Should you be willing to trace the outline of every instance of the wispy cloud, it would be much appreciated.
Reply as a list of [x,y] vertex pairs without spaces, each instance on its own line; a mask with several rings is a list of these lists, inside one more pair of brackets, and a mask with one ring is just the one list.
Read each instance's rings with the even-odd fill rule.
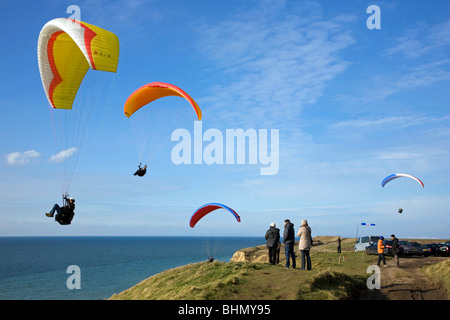
[[340,121],[330,126],[333,129],[347,129],[354,128],[360,130],[361,128],[368,129],[378,129],[382,128],[387,129],[391,128],[394,129],[402,129],[406,127],[442,122],[450,120],[450,116],[439,117],[423,115],[410,115],[406,116],[393,116],[379,117],[374,119],[370,118],[364,118]]
[[387,69],[386,72],[382,72],[372,76],[369,80],[364,82],[364,86],[357,88],[350,94],[342,94],[335,100],[348,104],[362,105],[361,104],[383,101],[392,96],[398,93],[410,91],[419,88],[423,88],[432,86],[441,82],[450,80],[450,59],[440,59],[435,61],[416,65],[399,66],[392,70]]
[[41,155],[40,154],[34,150],[28,150],[30,151],[20,152],[15,152],[8,154],[5,156],[6,162],[8,165],[15,166],[25,165],[29,163],[32,159],[37,158]]
[[399,54],[407,58],[418,58],[450,44],[450,20],[448,20],[431,26],[423,22],[419,22],[415,27],[408,30],[401,36],[396,38],[396,45],[390,47],[386,49],[386,54],[390,56],[395,54]]
[[60,152],[56,154],[51,156],[49,159],[50,162],[59,163],[60,163],[66,159],[71,157],[72,156],[76,153],[78,149],[74,147],[67,149]]
[[429,86],[441,81],[450,80],[450,59],[441,59],[429,63],[425,63],[408,69],[409,70],[400,70],[400,73],[396,73],[389,76],[384,75],[377,80],[379,84],[376,93],[384,98],[400,90],[411,90],[416,88]]
[[[161,10],[158,4],[159,0],[119,0],[115,1],[97,0],[89,0],[79,4],[81,11],[81,16],[82,20],[85,19],[93,20],[100,25],[106,28],[110,28],[116,32],[126,32],[130,33],[129,36],[134,36],[134,32],[130,32],[130,30],[139,30],[144,33],[145,29],[144,26],[157,24],[164,18],[164,14]],[[129,22],[133,20],[133,24]]]
[[[295,2],[291,12],[282,7],[280,3],[264,2],[264,8],[258,8],[214,25],[202,26],[199,50],[206,58],[215,75],[214,89],[207,101],[221,116],[221,120],[231,120],[235,123],[244,123],[254,125],[280,124],[285,125],[298,116],[305,104],[315,102],[322,94],[327,82],[342,73],[350,64],[339,56],[340,51],[350,46],[355,40],[347,29],[349,23],[354,19],[348,16],[338,16],[331,20],[322,19],[319,8],[295,8]],[[303,10],[301,14],[289,14],[296,10]]]

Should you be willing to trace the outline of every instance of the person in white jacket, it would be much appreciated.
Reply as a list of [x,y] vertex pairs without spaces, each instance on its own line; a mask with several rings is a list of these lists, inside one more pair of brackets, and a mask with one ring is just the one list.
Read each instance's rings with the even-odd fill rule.
[[307,270],[311,270],[311,264],[310,251],[312,244],[311,229],[308,225],[308,223],[306,219],[305,219],[301,221],[301,226],[298,231],[297,236],[298,237],[300,237],[299,245],[299,249],[301,252],[301,260],[302,264],[301,266],[301,270],[305,270],[305,257],[306,259],[306,264]]

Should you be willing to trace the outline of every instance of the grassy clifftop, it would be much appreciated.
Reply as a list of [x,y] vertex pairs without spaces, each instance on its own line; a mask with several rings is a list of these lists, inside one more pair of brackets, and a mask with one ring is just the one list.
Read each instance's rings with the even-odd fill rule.
[[313,271],[307,271],[299,270],[300,265],[299,256],[297,260],[297,269],[288,269],[284,268],[285,257],[283,247],[280,256],[280,264],[275,266],[267,264],[267,250],[265,246],[261,246],[239,250],[230,262],[203,262],[191,264],[162,272],[143,281],[129,289],[111,297],[111,299],[156,299],[167,300],[176,299],[209,300],[258,299],[342,299],[355,298],[365,287],[367,266],[373,263],[376,258],[350,252],[353,241],[344,239],[343,244],[344,250],[348,251],[339,260],[339,254],[335,253],[335,244],[336,236],[331,239],[316,239],[316,245],[312,251]]
[[[376,264],[377,256],[353,251],[354,238],[342,239],[342,254],[336,253],[337,237],[315,237],[311,255],[313,271],[299,270],[301,264],[300,253],[296,251],[297,257],[297,269],[285,268],[284,247],[281,248],[279,264],[275,266],[268,264],[268,253],[265,245],[237,250],[230,262],[203,262],[191,264],[162,272],[147,279],[127,290],[113,296],[109,299],[126,300],[130,299],[137,300],[263,300],[325,300],[358,299],[366,292],[367,269],[371,264]],[[449,291],[448,274],[450,265],[447,260],[439,264],[428,267],[424,271],[428,276],[446,284]],[[392,265],[391,257],[387,257],[387,262]],[[409,269],[402,269],[403,273]]]
[[169,270],[149,278],[129,289],[117,295],[113,295],[110,299],[129,300],[155,300],[237,300],[242,299],[246,300],[261,299],[275,300],[280,299],[286,300],[305,299],[345,299],[357,296],[364,288],[366,279],[361,275],[349,274],[340,272],[320,271],[303,272],[297,269],[287,269],[281,266],[272,266],[268,264],[243,262],[235,263],[215,262],[211,263],[202,262],[184,266]]

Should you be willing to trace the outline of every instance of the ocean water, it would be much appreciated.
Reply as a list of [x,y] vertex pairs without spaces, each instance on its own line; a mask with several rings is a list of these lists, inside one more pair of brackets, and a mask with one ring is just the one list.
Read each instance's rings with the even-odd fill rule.
[[[105,299],[128,288],[153,275],[165,270],[190,263],[204,261],[212,254],[216,260],[228,262],[238,249],[265,244],[264,238],[258,237],[102,237],[0,237],[0,300],[16,299],[14,300],[31,299],[43,300],[56,299],[73,300],[84,299],[88,300]],[[69,289],[67,283],[74,273],[67,268],[72,265],[78,266],[80,289]]]

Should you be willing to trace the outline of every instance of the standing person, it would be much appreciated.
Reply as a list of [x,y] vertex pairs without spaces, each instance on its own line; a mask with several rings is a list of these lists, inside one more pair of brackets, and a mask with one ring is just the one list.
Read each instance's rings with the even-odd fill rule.
[[382,260],[383,262],[383,266],[386,267],[387,267],[384,254],[384,249],[385,247],[383,242],[384,238],[385,237],[381,236],[380,237],[377,244],[378,256],[377,266],[380,266]]
[[392,252],[394,256],[394,261],[396,265],[396,267],[399,267],[399,256],[400,250],[398,240],[393,233],[392,235],[391,233],[392,245]]
[[302,263],[301,270],[305,270],[305,259],[306,257],[307,270],[311,270],[311,264],[310,251],[312,244],[311,233],[311,229],[308,225],[308,223],[306,219],[302,220],[301,225],[297,234],[297,237],[300,237],[299,245],[299,249],[301,252],[301,261]]
[[276,263],[276,252],[280,237],[280,230],[277,228],[275,223],[271,223],[270,226],[269,230],[266,231],[265,238],[267,243],[269,258],[269,263],[273,265],[277,264]]
[[339,235],[337,241],[338,242],[337,249],[337,253],[341,253],[341,240]]
[[285,246],[286,265],[284,266],[289,269],[290,263],[290,258],[292,258],[292,266],[295,270],[296,266],[296,263],[294,250],[295,238],[294,224],[289,221],[291,220],[287,219],[284,222],[285,227],[284,229],[283,242]]

